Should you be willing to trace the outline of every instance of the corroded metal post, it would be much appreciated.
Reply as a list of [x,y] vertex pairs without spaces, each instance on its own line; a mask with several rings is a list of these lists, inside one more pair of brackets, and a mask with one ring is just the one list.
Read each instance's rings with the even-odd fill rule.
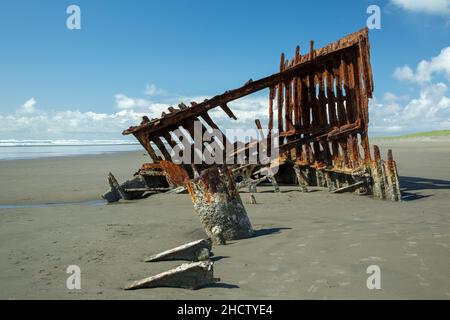
[[253,230],[245,208],[243,205],[234,181],[233,175],[226,165],[221,166],[216,166],[203,171],[200,176],[192,180],[187,183],[187,188],[190,194],[195,209],[208,236],[217,244],[224,244],[226,240],[233,240],[247,238],[253,236]]

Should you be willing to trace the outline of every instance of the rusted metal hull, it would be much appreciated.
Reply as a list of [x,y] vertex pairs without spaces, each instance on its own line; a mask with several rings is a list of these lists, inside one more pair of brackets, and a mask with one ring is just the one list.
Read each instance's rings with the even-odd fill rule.
[[[122,134],[133,134],[147,151],[154,162],[165,161],[172,162],[173,148],[178,144],[172,138],[175,130],[182,128],[187,140],[194,141],[194,129],[196,121],[201,121],[201,133],[211,129],[221,130],[207,112],[219,106],[230,118],[237,119],[226,103],[264,89],[269,89],[268,131],[270,136],[273,131],[277,130],[280,155],[269,167],[279,169],[276,175],[277,182],[288,183],[299,183],[301,191],[307,191],[309,186],[327,187],[331,191],[342,190],[370,194],[377,198],[397,201],[401,200],[397,168],[390,151],[387,162],[382,161],[377,154],[371,155],[368,136],[369,113],[368,104],[373,92],[373,81],[370,60],[370,47],[367,27],[319,49],[315,49],[312,40],[307,54],[301,55],[299,46],[290,60],[281,55],[279,72],[267,77],[254,81],[250,80],[243,86],[237,89],[231,90],[200,103],[192,102],[189,107],[182,103],[176,108],[171,107],[157,119],[149,119],[145,117],[140,125],[126,130]],[[202,162],[191,165],[184,164],[185,169],[191,166],[192,172],[191,177],[211,165]],[[195,163],[195,154],[203,154],[205,146],[192,143],[190,164]],[[261,126],[257,118],[255,123],[260,131]],[[228,157],[223,149],[223,160]]]

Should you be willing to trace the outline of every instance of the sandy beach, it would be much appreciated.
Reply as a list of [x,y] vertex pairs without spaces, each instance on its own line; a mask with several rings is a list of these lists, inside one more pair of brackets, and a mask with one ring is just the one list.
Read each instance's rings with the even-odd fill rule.
[[[292,299],[450,299],[450,140],[378,140],[384,159],[388,148],[392,148],[397,162],[405,201],[399,204],[351,194],[331,194],[319,187],[307,194],[298,192],[296,186],[282,187],[282,194],[274,194],[270,187],[260,187],[256,196],[257,204],[250,204],[250,194],[242,191],[241,196],[257,235],[252,238],[213,247],[215,276],[222,282],[195,291],[173,288],[161,288],[127,291],[121,289],[132,281],[167,270],[183,262],[144,263],[143,259],[150,255],[205,236],[188,195],[154,195],[146,199],[105,205],[98,200],[107,187],[106,176],[111,170],[120,181],[131,177],[141,164],[150,160],[143,152],[127,152],[105,155],[53,158],[30,160],[1,161],[0,224],[0,299]],[[66,284],[68,265],[78,265],[81,269],[81,290],[67,290]],[[368,265],[378,265],[381,270],[381,290],[368,290],[366,284]]]

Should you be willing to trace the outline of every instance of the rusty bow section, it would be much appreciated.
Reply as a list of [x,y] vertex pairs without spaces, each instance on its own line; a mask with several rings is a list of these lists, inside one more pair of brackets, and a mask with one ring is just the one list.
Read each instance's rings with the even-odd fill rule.
[[[365,194],[372,194],[377,198],[399,201],[401,198],[396,165],[389,150],[387,163],[381,159],[378,147],[374,146],[374,156],[371,155],[368,136],[368,127],[369,121],[368,104],[373,92],[373,81],[370,60],[370,47],[367,27],[319,49],[315,49],[313,40],[305,54],[300,54],[300,47],[296,48],[294,56],[289,60],[281,53],[280,68],[279,72],[258,80],[250,80],[242,87],[225,92],[201,103],[191,102],[190,107],[181,102],[177,108],[171,107],[157,119],[144,118],[139,126],[131,127],[123,132],[124,135],[133,134],[146,150],[154,162],[164,161],[172,161],[171,151],[177,144],[173,131],[181,128],[187,141],[192,141],[192,158],[198,152],[202,153],[204,146],[199,150],[195,150],[194,137],[194,123],[200,120],[202,136],[209,128],[220,130],[207,111],[219,107],[231,118],[237,119],[227,104],[232,101],[264,89],[269,89],[268,131],[269,135],[276,131],[280,153],[277,159],[270,164],[269,168],[279,167],[275,178],[280,183],[299,183],[302,191],[307,191],[309,186],[327,187],[332,192],[354,191]],[[207,166],[204,162],[199,165],[184,166],[191,176]],[[258,129],[262,129],[259,120],[255,119]]]

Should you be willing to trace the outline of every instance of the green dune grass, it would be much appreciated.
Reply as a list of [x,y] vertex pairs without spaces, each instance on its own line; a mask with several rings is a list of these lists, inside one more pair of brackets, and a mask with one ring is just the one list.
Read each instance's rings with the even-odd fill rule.
[[437,131],[421,132],[415,133],[402,135],[396,136],[389,136],[377,137],[377,139],[405,139],[409,138],[426,137],[431,137],[446,136],[450,136],[450,130],[435,130]]

